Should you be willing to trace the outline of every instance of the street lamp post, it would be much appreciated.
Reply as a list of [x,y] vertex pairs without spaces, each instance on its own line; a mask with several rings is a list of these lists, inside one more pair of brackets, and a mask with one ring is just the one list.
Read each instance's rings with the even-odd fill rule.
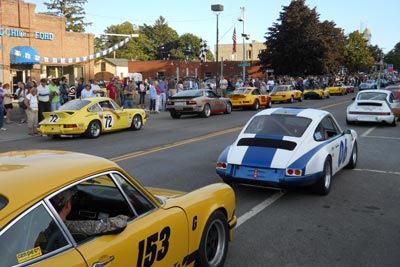
[[246,59],[245,54],[245,39],[249,37],[247,36],[249,35],[245,34],[245,7],[240,7],[240,8],[242,11],[242,17],[237,20],[241,21],[243,24],[243,29],[242,33],[243,41],[243,54],[242,71],[242,75],[243,83],[245,80],[245,74],[246,68],[245,63]]
[[219,82],[218,63],[218,56],[219,58],[218,52],[219,46],[218,48],[219,36],[219,29],[218,25],[219,21],[219,14],[224,10],[224,6],[219,4],[214,4],[216,5],[211,5],[211,9],[216,15],[217,20],[216,21],[216,86],[217,90],[219,86]]

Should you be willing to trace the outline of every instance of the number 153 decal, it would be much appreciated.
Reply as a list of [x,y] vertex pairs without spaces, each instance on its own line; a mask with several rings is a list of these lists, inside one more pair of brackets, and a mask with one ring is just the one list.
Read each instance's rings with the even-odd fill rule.
[[160,233],[155,233],[143,240],[139,241],[139,249],[138,254],[137,267],[149,267],[154,264],[155,260],[160,261],[165,257],[168,251],[170,234],[171,232],[170,227],[166,226]]

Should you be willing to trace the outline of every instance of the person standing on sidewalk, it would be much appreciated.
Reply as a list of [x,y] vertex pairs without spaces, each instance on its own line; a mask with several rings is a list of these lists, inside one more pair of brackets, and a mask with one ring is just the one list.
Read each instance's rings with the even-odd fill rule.
[[10,85],[7,83],[3,85],[4,95],[3,104],[6,111],[6,122],[4,123],[8,124],[12,123],[11,117],[11,113],[13,108],[13,104],[12,102],[13,98],[12,98],[13,96],[10,89]]
[[5,93],[2,87],[0,87],[0,130],[2,131],[6,131],[7,129],[3,127],[4,123],[4,113],[5,109],[4,108],[3,101]]
[[38,135],[37,131],[38,125],[38,118],[39,102],[38,97],[37,95],[38,91],[36,87],[32,87],[29,94],[25,98],[24,102],[27,108],[26,109],[27,118],[28,134],[31,135]]
[[40,84],[37,88],[39,104],[38,107],[38,120],[39,122],[44,119],[43,114],[43,112],[50,112],[51,110],[50,94],[50,90],[47,84],[47,79],[43,78],[40,80]]

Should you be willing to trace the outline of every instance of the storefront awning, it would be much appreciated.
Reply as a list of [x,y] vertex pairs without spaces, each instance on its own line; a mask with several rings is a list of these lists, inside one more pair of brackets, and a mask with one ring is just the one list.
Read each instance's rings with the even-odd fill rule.
[[17,47],[13,47],[10,51],[10,63],[13,64],[40,64],[40,57],[37,51],[33,48],[29,46],[15,46]]

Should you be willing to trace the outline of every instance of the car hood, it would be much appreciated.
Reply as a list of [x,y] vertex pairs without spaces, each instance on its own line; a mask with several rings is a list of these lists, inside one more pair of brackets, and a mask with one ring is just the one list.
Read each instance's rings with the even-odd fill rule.
[[227,157],[227,163],[230,164],[241,165],[253,167],[284,169],[295,159],[298,148],[299,139],[292,137],[282,137],[278,139],[265,137],[259,138],[261,137],[249,138],[243,137],[238,139],[236,143],[230,147]]

